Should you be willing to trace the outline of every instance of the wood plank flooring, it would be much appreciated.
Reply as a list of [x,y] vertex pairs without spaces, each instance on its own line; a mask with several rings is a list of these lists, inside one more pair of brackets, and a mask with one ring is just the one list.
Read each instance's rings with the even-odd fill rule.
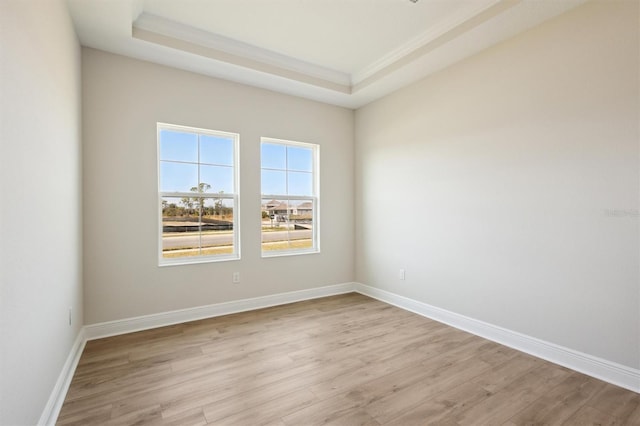
[[58,420],[57,425],[390,425],[591,425],[640,425],[640,395],[541,360],[375,300],[353,293],[188,323],[87,342]]

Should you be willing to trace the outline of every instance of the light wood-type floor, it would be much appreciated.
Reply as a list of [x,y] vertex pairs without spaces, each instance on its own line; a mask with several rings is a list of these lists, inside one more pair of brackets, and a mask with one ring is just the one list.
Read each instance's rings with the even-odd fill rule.
[[58,419],[58,425],[264,425],[426,425],[522,425],[529,424],[614,425],[640,425],[640,395],[589,377],[358,294],[347,294],[91,341],[87,343]]

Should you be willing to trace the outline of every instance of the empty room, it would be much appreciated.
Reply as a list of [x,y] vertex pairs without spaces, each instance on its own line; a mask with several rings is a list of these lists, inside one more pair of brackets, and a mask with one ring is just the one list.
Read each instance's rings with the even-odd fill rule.
[[0,0],[0,425],[532,425],[640,425],[640,1],[629,0]]

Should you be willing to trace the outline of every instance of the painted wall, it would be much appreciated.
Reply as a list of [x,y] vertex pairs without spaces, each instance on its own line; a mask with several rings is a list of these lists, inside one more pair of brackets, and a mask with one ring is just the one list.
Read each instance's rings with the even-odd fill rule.
[[[356,279],[360,282],[634,368],[640,367],[639,204],[639,65],[638,1],[592,2],[361,109],[356,112]],[[398,280],[400,268],[406,269],[406,281]]]
[[[80,93],[80,49],[64,2],[48,0],[2,0],[0,4],[0,292],[0,425],[31,425],[38,422],[82,324],[81,240]],[[72,307],[72,325],[68,323],[68,309]]]
[[[84,266],[86,323],[90,324],[216,303],[354,281],[353,111],[228,82],[94,50],[83,47],[82,62],[83,70]],[[158,267],[157,169],[156,122],[163,122],[240,133],[240,188],[241,260],[182,266]],[[260,195],[260,136],[321,144],[321,254],[261,259],[260,248],[261,204]],[[240,271],[241,283],[232,284],[232,274]]]

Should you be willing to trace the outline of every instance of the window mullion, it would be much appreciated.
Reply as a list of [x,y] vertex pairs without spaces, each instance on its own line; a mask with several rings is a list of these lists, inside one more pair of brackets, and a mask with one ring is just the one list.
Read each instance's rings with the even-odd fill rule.
[[[215,199],[219,198],[224,199],[234,199],[235,195],[231,193],[225,193],[221,194],[215,193],[202,193],[198,196],[208,199]],[[193,198],[194,194],[193,192],[186,193],[178,192],[160,192],[160,197],[169,197],[174,198],[183,197],[187,197]],[[304,198],[310,198],[308,197],[301,197]]]
[[287,197],[287,213],[286,217],[287,233],[287,245],[290,250],[292,246],[291,241],[291,218],[292,210],[291,199]]
[[[199,223],[198,227],[199,231],[198,235],[199,253],[202,256],[202,212],[203,208],[202,204],[204,200],[202,197],[198,197],[198,223]],[[201,135],[197,133],[197,156],[198,164],[197,171],[196,194],[200,194],[201,170],[201,157],[200,153],[201,139]]]

